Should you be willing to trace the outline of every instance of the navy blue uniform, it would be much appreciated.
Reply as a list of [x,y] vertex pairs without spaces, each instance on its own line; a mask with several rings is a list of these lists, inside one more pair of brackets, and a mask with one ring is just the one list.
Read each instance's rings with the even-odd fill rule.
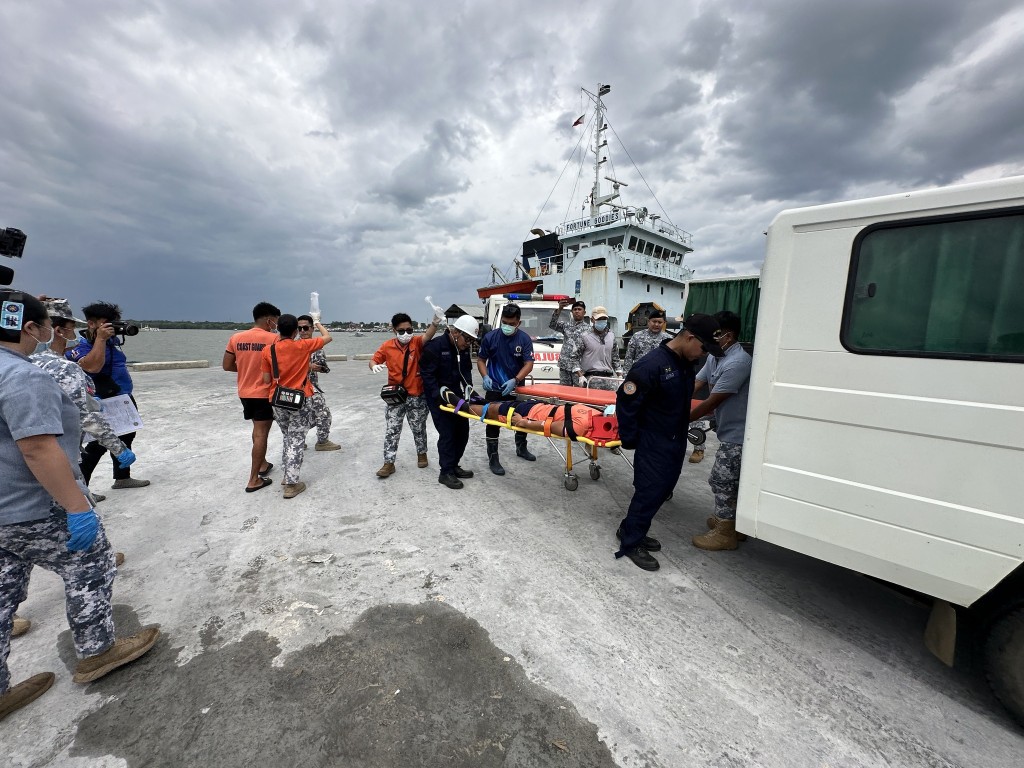
[[685,454],[690,409],[696,372],[691,363],[673,352],[664,342],[633,365],[617,392],[616,403],[620,439],[624,448],[635,449],[634,466],[634,493],[626,515],[621,524],[621,547],[615,557],[620,557],[635,548],[648,533],[653,518],[678,481]]
[[[505,396],[500,391],[503,384],[510,379],[515,378],[527,362],[534,361],[533,341],[528,334],[518,328],[511,336],[506,336],[499,328],[488,332],[481,342],[478,357],[486,363],[487,372],[498,391],[485,390],[485,399],[489,402],[516,399],[514,394]],[[496,439],[500,435],[501,427],[486,424],[485,433],[487,438]],[[514,432],[516,445],[526,445],[526,434],[521,432]]]
[[463,393],[466,384],[472,385],[472,362],[469,348],[460,353],[447,332],[433,338],[423,346],[419,363],[419,374],[423,381],[424,392],[434,425],[438,432],[438,450],[441,476],[454,474],[464,453],[469,437],[469,421],[454,414],[441,411],[439,405],[440,388],[444,386],[458,393]]

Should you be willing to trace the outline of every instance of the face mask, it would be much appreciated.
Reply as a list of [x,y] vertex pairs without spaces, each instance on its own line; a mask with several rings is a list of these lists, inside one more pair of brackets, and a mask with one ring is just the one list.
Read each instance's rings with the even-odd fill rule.
[[596,320],[594,323],[595,330],[599,331],[603,331],[607,329],[608,325],[607,320]]
[[46,341],[41,341],[33,334],[28,334],[37,340],[37,343],[33,354],[38,354],[44,352],[48,349],[54,338],[54,330],[51,325],[49,336]]
[[71,349],[75,347],[79,344],[81,337],[76,334],[70,339],[65,339],[66,343],[66,349]]
[[501,323],[501,330],[505,336],[510,336],[514,334],[516,330],[516,326],[512,326],[507,324]]
[[410,343],[413,336],[412,332],[406,333],[404,334],[400,332],[397,335],[397,339],[401,345],[407,345]]

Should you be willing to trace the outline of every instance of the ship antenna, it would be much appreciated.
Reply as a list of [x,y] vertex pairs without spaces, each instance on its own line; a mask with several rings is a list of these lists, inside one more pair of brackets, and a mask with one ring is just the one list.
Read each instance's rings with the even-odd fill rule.
[[601,167],[607,160],[607,156],[602,156],[601,151],[607,147],[605,132],[608,127],[605,121],[606,108],[601,97],[611,91],[611,85],[599,83],[597,95],[582,89],[595,102],[595,112],[592,150],[595,156],[594,169],[594,181],[590,198],[590,217],[596,217],[599,213],[600,206],[619,197],[618,184],[613,184],[613,193],[606,195],[601,194]]

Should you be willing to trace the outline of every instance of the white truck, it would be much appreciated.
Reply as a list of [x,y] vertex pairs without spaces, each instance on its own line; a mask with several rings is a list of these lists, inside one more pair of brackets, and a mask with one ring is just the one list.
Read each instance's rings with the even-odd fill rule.
[[739,494],[737,528],[751,536],[881,579],[931,598],[934,607],[924,634],[928,648],[947,664],[962,663],[976,650],[995,695],[1024,724],[1024,176],[994,181],[786,211],[771,223],[763,271]]

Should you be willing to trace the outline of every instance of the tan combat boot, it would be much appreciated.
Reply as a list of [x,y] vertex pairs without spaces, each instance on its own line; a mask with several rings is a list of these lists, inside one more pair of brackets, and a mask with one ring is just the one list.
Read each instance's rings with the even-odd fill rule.
[[692,542],[695,547],[710,551],[735,550],[738,546],[734,520],[727,520],[719,519],[715,527],[706,534],[692,536]]
[[317,442],[314,447],[316,451],[333,451],[338,450],[342,447],[338,444],[329,440],[321,442]]
[[385,478],[391,476],[395,471],[395,467],[394,463],[390,462],[385,462],[381,468],[376,472],[376,476],[380,478]]
[[417,463],[418,468],[424,468],[428,467],[428,457],[426,453],[419,453]]
[[87,683],[97,680],[117,668],[135,660],[150,650],[158,638],[160,633],[158,628],[150,627],[133,636],[116,640],[113,646],[103,653],[83,659],[77,663],[72,679],[76,683]]
[[55,674],[47,672],[36,675],[12,687],[0,697],[0,720],[2,720],[9,714],[32,702],[50,688],[55,680]]
[[283,498],[290,499],[295,497],[306,490],[306,484],[302,481],[291,484],[282,484],[283,492]]
[[703,460],[704,456],[704,449],[702,448],[693,450],[689,458],[689,463],[699,463]]
[[[720,519],[714,516],[709,516],[706,521],[708,529],[714,529]],[[743,542],[747,540],[747,535],[737,531],[735,534],[737,542]]]
[[11,637],[17,637],[23,635],[28,632],[31,626],[31,621],[27,619],[21,618],[15,615],[13,622],[13,626],[11,634]]

